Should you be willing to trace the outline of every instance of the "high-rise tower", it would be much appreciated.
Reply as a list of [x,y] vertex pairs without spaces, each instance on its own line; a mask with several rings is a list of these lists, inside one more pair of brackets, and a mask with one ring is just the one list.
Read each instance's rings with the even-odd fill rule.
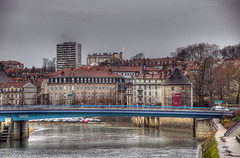
[[81,45],[80,43],[72,42],[65,42],[62,44],[57,44],[57,71],[64,69],[75,68],[77,68],[81,66]]

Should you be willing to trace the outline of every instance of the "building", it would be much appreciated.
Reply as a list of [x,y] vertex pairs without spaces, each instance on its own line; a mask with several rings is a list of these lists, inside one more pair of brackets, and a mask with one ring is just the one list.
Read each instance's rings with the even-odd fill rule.
[[170,76],[164,81],[162,88],[162,105],[165,106],[193,106],[193,99],[192,84],[188,78],[184,75],[180,69],[176,68],[172,71],[172,72]]
[[92,68],[85,67],[81,67],[78,69],[70,69],[56,72],[48,75],[48,83],[44,86],[45,92],[47,88],[48,89],[50,104],[85,104],[100,105],[124,104],[125,98],[124,77],[118,75],[111,72],[108,68],[103,66],[104,67],[90,67]]
[[87,57],[87,65],[90,66],[98,64],[104,62],[107,64],[110,64],[111,65],[117,62],[117,61],[121,61],[122,59],[122,52],[119,53],[115,52],[113,53],[102,53],[96,54],[98,53],[89,54]]
[[[133,96],[132,94],[132,99],[131,101],[131,97],[129,94],[127,100],[129,104],[140,105],[149,105],[149,104],[153,105],[160,104],[162,101],[162,84],[165,79],[165,75],[164,77],[160,72],[160,74],[155,72],[151,72],[147,73],[143,72],[141,74],[133,79],[132,86]],[[132,104],[131,102],[132,100]]]
[[1,64],[3,64],[3,68],[4,70],[8,70],[8,69],[13,71],[16,70],[24,69],[24,64],[23,64],[18,61],[14,61],[8,60],[10,61],[0,61]]
[[1,100],[0,101],[1,105],[32,105],[36,103],[36,97],[37,93],[36,92],[36,88],[32,83],[24,82],[8,82],[4,84],[1,89],[0,96]]
[[64,69],[75,68],[77,68],[81,66],[81,56],[82,58],[81,49],[81,45],[80,43],[72,42],[65,42],[62,44],[57,44],[57,71]]

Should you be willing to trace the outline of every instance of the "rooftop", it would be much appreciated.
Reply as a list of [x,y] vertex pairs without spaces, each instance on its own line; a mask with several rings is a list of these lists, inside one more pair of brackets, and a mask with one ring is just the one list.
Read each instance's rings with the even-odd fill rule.
[[169,78],[168,78],[164,81],[163,85],[191,85],[191,83],[189,79],[185,76],[179,68],[175,68],[172,72]]

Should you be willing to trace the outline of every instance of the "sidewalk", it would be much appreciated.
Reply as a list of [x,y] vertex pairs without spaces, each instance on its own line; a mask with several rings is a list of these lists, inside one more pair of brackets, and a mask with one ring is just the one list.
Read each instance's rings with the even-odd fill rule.
[[220,124],[218,119],[214,119],[213,121],[217,124],[218,128],[218,130],[215,135],[215,137],[217,144],[218,153],[220,158],[233,157],[240,157],[240,145],[237,141],[235,136],[232,136],[224,137],[224,133],[226,132],[226,129]]

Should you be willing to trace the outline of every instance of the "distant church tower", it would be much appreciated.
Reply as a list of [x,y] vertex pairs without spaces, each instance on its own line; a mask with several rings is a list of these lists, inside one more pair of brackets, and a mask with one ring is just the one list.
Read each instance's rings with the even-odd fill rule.
[[192,84],[188,78],[183,74],[179,68],[175,68],[172,72],[169,78],[167,78],[164,82],[162,86],[162,105],[165,106],[193,106],[193,101]]

